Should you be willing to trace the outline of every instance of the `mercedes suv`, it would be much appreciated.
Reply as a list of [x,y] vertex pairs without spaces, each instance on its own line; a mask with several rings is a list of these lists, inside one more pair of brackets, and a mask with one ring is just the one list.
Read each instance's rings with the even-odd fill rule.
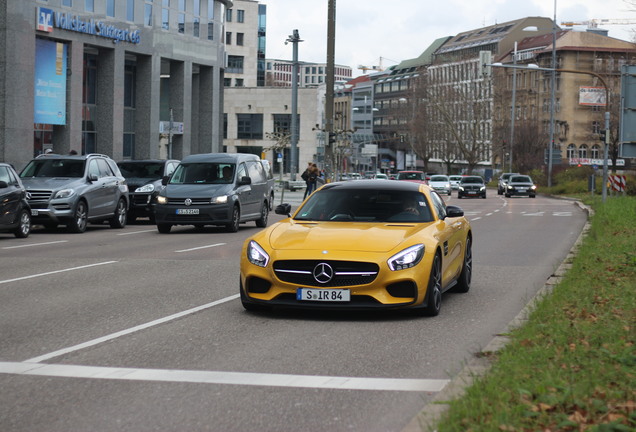
[[129,200],[127,183],[116,164],[110,157],[101,154],[67,155],[45,154],[32,159],[21,172],[20,177],[29,195],[29,201],[33,223],[43,225],[48,228],[54,228],[60,224],[64,224],[69,232],[80,233],[85,231],[88,223],[101,223],[108,221],[113,228],[124,228],[126,223]]

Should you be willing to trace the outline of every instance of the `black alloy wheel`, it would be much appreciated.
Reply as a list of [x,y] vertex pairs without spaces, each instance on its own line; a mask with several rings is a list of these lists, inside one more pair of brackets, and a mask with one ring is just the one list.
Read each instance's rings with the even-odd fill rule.
[[80,200],[77,205],[74,214],[67,227],[70,232],[75,233],[84,233],[86,230],[88,222],[88,209],[84,200]]
[[264,202],[262,206],[261,213],[261,217],[255,221],[257,227],[263,228],[267,226],[269,209],[267,202]]
[[226,228],[228,232],[238,232],[239,228],[240,218],[240,211],[238,205],[234,205],[232,211],[231,222],[226,225]]
[[424,315],[431,316],[436,316],[440,313],[441,307],[442,296],[441,273],[441,260],[440,256],[437,252],[431,266],[430,275],[427,287],[427,295],[426,306],[422,311]]
[[20,238],[26,238],[30,233],[32,225],[30,213],[27,209],[22,209],[19,218],[19,226],[15,229],[14,233],[15,237]]
[[469,291],[471,286],[473,261],[472,254],[472,242],[471,237],[467,237],[466,240],[465,250],[462,270],[458,279],[457,284],[452,290],[459,293],[465,293]]
[[127,206],[126,201],[122,198],[119,200],[112,219],[109,222],[111,228],[123,228],[126,226],[127,218]]

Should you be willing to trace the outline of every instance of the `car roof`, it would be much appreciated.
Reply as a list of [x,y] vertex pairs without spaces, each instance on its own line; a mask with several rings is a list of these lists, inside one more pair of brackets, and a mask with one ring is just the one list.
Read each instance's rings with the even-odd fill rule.
[[81,160],[85,160],[91,157],[100,157],[108,159],[111,159],[110,156],[102,154],[94,153],[85,154],[81,155],[64,155],[53,153],[49,153],[47,154],[43,154],[39,155],[35,158],[36,160],[51,159]]
[[261,159],[257,155],[241,153],[207,153],[205,154],[200,154],[190,155],[183,158],[182,163],[236,163],[244,161],[260,161]]
[[136,159],[134,160],[125,160],[117,161],[117,164],[124,163],[163,163],[171,161],[174,162],[179,162],[179,160],[169,159]]

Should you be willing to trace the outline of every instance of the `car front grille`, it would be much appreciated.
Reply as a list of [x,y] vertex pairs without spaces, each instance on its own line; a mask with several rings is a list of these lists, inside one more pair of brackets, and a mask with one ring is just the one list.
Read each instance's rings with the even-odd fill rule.
[[[210,198],[190,198],[191,199],[191,203],[190,205],[194,206],[209,205],[211,200]],[[178,205],[180,206],[185,205],[185,202],[187,198],[168,198],[168,204],[171,205]]]
[[29,190],[30,197],[29,202],[36,201],[47,201],[51,198],[52,194],[52,190]]
[[[374,263],[347,261],[298,260],[282,260],[274,263],[273,267],[276,275],[281,281],[296,284],[300,286],[335,287],[363,285],[368,284],[374,281],[380,268]],[[319,264],[327,264],[333,271],[333,277],[328,281],[324,283],[319,282],[314,276],[316,269]]]
[[482,186],[478,185],[465,185],[461,187],[463,187],[464,191],[480,191]]

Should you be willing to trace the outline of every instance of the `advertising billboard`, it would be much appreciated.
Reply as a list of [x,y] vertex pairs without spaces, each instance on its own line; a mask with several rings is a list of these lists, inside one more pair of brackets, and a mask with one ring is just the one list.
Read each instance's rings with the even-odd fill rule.
[[35,80],[34,112],[34,123],[61,125],[66,125],[66,92],[67,70],[67,44],[39,38],[36,38]]

